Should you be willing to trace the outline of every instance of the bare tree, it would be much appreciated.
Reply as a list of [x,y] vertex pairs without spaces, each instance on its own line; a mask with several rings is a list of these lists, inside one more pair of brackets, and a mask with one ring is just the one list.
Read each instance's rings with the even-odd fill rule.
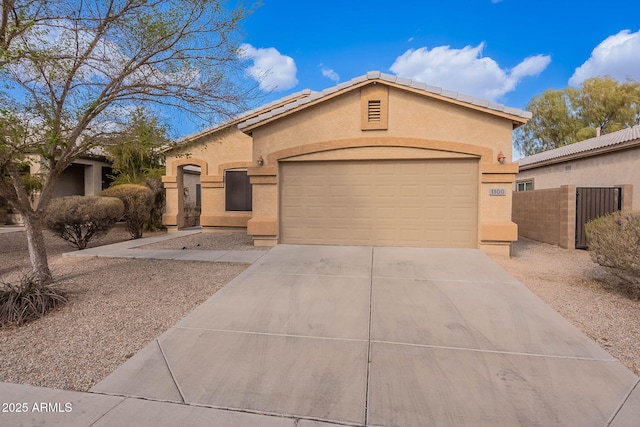
[[[53,186],[60,175],[78,156],[88,152],[107,139],[103,137],[120,129],[119,124],[134,108],[143,106],[164,110],[177,108],[187,115],[209,121],[237,113],[254,94],[254,87],[244,86],[238,54],[239,24],[249,11],[241,6],[231,10],[218,0],[79,0],[74,2],[58,0],[3,0],[0,15],[0,79],[5,90],[0,94],[0,193],[23,217],[27,232],[29,252],[35,279],[44,287],[53,281],[48,264],[42,230],[42,215],[52,196]],[[42,169],[40,195],[33,203],[23,180],[24,167],[39,161]]]

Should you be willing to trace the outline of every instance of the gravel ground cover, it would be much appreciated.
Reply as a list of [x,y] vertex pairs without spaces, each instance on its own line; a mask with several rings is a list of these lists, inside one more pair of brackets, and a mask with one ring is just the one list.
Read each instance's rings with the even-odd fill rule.
[[[68,293],[71,302],[42,319],[24,326],[0,329],[0,381],[72,390],[86,391],[245,269],[248,264],[238,264],[161,260],[62,257],[61,253],[74,249],[66,243],[47,233],[47,240],[52,268],[61,285]],[[591,261],[587,251],[568,250],[523,239],[514,245],[512,258],[494,257],[496,261],[542,299],[636,373],[640,373],[640,305],[615,288],[616,280]],[[249,247],[243,232],[222,232],[189,236],[147,246],[168,249],[239,249]],[[0,277],[5,277],[19,268],[26,269],[29,265],[24,232],[0,234]],[[128,239],[127,231],[115,229],[97,244],[112,243]]]
[[619,286],[619,279],[611,275],[602,267],[592,261],[588,252],[583,250],[571,250],[522,238],[512,247],[512,258],[494,257],[495,261],[570,322],[605,349],[636,374],[640,374],[640,302],[629,298],[628,294]]
[[168,249],[177,250],[181,249],[190,250],[236,250],[240,251],[261,250],[269,249],[267,248],[254,246],[252,237],[246,234],[246,230],[235,230],[233,231],[216,231],[196,234],[146,245],[136,248],[139,249]]
[[[0,381],[71,390],[87,391],[141,349],[247,268],[248,264],[163,260],[61,257],[61,253],[74,249],[66,243],[47,233],[51,266],[60,286],[66,291],[69,301],[65,306],[50,313],[42,319],[20,327],[0,328]],[[25,232],[0,234],[0,278],[14,276],[7,263],[16,268],[28,269]],[[124,230],[113,230],[99,243],[112,243],[129,239]]]

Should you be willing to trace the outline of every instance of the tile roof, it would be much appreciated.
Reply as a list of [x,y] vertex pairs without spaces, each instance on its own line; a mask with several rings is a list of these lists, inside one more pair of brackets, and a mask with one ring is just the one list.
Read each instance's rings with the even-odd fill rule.
[[320,92],[310,92],[309,96],[284,105],[277,109],[271,110],[242,122],[238,124],[239,129],[243,129],[294,109],[303,105],[308,104],[337,92],[370,80],[380,80],[388,82],[448,98],[461,102],[527,119],[531,118],[531,113],[515,108],[508,107],[504,105],[466,95],[418,82],[377,71],[371,71],[366,74],[355,78],[324,90]]
[[315,92],[308,89],[304,89],[269,103],[248,111],[242,113],[225,121],[202,130],[185,136],[177,140],[176,143],[179,144],[194,140],[199,137],[216,131],[228,126],[245,120],[250,117],[258,115],[263,112],[267,111],[277,105],[285,104],[299,98],[311,95]]
[[604,149],[611,148],[635,140],[640,144],[640,124],[632,127],[568,145],[536,154],[516,160],[520,167],[533,166],[533,165],[540,166],[549,162],[557,162],[566,157],[571,157],[579,154],[583,154],[587,155],[589,152],[600,151]]

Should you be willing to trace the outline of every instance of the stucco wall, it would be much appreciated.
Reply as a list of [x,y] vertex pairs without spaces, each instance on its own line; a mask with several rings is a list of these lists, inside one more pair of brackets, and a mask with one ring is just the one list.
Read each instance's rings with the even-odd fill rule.
[[389,122],[387,130],[362,130],[360,111],[360,91],[356,90],[295,113],[253,130],[254,144],[254,161],[261,156],[266,159],[269,153],[291,147],[325,141],[332,141],[351,138],[366,138],[383,136],[389,138],[416,138],[437,141],[465,142],[492,150],[496,154],[502,150],[509,162],[511,158],[512,125],[511,121],[482,112],[393,88],[389,88]]
[[[456,158],[470,156],[478,158],[480,162],[478,177],[478,247],[488,251],[505,253],[510,241],[517,239],[517,227],[511,220],[511,186],[518,166],[510,163],[513,121],[508,118],[392,87],[388,87],[388,126],[384,129],[369,130],[362,123],[362,98],[367,86],[324,100],[320,103],[249,129],[253,135],[253,164],[261,157],[265,160],[264,166],[251,168],[254,199],[253,216],[247,227],[257,244],[272,245],[278,242],[278,162],[284,160],[376,159],[385,158]],[[507,190],[504,197],[492,197],[489,193],[491,188]],[[496,157],[501,150],[506,157],[506,164],[499,164]]]
[[517,180],[534,179],[534,189],[556,188],[562,185],[574,185],[578,187],[611,187],[626,184],[633,184],[633,209],[640,209],[640,166],[640,147],[560,163],[533,169],[522,171],[517,175]]
[[517,192],[513,193],[513,220],[518,226],[519,235],[530,239],[555,245],[565,248],[575,248],[576,186],[564,186],[559,188]]
[[[204,228],[211,227],[245,227],[250,217],[250,213],[230,212],[225,212],[224,179],[224,172],[228,169],[247,169],[251,164],[252,138],[240,131],[234,125],[215,132],[211,132],[168,153],[166,159],[166,174],[163,178],[166,191],[167,203],[167,210],[163,218],[163,222],[171,232],[184,226],[184,197],[182,193],[184,187],[193,185],[190,178],[183,173],[183,167],[192,165],[200,167],[201,171],[199,178],[201,186],[201,206],[200,223]],[[192,194],[195,200],[195,189]]]

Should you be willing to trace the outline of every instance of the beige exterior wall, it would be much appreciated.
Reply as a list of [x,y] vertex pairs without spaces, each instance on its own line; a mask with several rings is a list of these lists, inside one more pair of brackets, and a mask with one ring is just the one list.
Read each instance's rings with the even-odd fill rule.
[[[365,87],[352,90],[272,121],[267,121],[248,129],[253,134],[253,164],[261,157],[265,160],[264,166],[251,168],[253,191],[253,215],[248,224],[248,231],[258,245],[276,245],[279,241],[279,198],[278,184],[279,162],[286,161],[349,160],[391,158],[449,158],[472,157],[479,159],[478,186],[478,234],[475,246],[491,252],[508,254],[510,242],[517,239],[517,227],[511,220],[511,189],[518,166],[510,162],[513,119],[488,111],[483,111],[386,85],[370,83]],[[383,120],[388,120],[385,129],[371,129],[363,123],[365,99],[370,99],[373,86],[388,107],[388,111],[383,111]],[[496,157],[501,150],[506,155],[507,164],[499,164]],[[490,189],[503,189],[505,196],[490,196]]]
[[[111,168],[111,164],[104,161],[90,159],[78,158],[58,177],[53,189],[52,197],[60,197],[72,195],[97,196],[103,190],[102,171],[103,167]],[[34,155],[26,156],[30,162],[29,173],[33,175],[41,173],[43,166],[40,156]],[[14,212],[8,215],[8,224],[23,224],[23,219],[19,213]],[[33,203],[37,203],[40,194],[35,194],[32,201]]]
[[[70,195],[77,195],[94,196],[99,195],[102,190],[102,167],[111,167],[111,164],[104,161],[89,159],[79,158],[74,160],[71,166],[63,173],[54,187],[53,193],[55,197]],[[38,156],[32,155],[28,157],[31,164],[29,172],[33,175],[40,173],[43,167]]]
[[[183,168],[190,165],[200,167],[201,172],[199,179],[201,186],[201,205],[200,224],[205,230],[210,227],[246,227],[251,214],[243,212],[225,212],[224,174],[227,169],[247,169],[251,164],[252,139],[234,126],[230,126],[213,133],[206,134],[195,140],[185,144],[179,149],[169,152],[166,159],[167,171],[163,179],[166,191],[167,203],[166,212],[163,216],[163,223],[171,232],[184,226],[184,187],[189,185],[189,178],[185,179]],[[195,187],[192,195],[195,200]]]
[[519,234],[524,237],[570,249],[575,248],[576,195],[576,186],[563,186],[559,188],[517,192],[513,193],[513,220],[518,226]]
[[[640,209],[640,166],[640,148],[638,147],[564,162],[522,171],[517,176],[517,181],[530,179],[534,180],[534,189],[556,188],[562,185],[574,185],[578,187],[612,187],[630,183],[633,187],[632,200],[632,208],[636,210]],[[626,195],[622,196],[626,198],[630,196]]]
[[[448,102],[430,98],[401,89],[389,88],[389,119],[388,130],[362,130],[360,90],[355,90],[277,120],[254,130],[254,160],[261,156],[267,160],[270,153],[298,146],[302,146],[314,143],[352,138],[364,138],[384,136],[386,138],[415,138],[437,142],[460,142],[487,149],[496,153],[491,159],[486,158],[486,162],[494,162],[498,152],[502,151],[510,162],[511,156],[512,122],[503,118]],[[456,150],[441,145],[439,149],[456,152]]]

